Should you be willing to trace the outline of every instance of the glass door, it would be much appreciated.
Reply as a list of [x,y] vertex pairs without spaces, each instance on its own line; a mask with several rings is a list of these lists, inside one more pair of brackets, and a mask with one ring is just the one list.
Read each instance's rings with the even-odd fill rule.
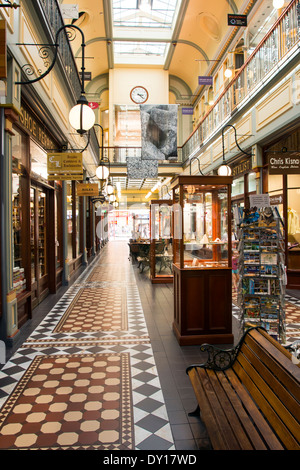
[[32,186],[30,189],[30,237],[31,259],[31,272],[32,294],[33,307],[34,307],[43,300],[48,293],[49,288],[48,261],[47,224],[47,192],[40,188]]

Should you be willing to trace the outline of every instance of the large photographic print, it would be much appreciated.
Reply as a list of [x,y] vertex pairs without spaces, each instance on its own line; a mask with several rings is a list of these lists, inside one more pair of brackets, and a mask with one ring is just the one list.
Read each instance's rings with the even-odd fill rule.
[[141,121],[141,137],[142,159],[153,160],[177,160],[177,119],[178,105],[140,105]]

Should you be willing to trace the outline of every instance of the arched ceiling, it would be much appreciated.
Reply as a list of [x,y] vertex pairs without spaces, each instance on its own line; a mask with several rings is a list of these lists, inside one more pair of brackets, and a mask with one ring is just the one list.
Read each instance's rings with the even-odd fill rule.
[[[84,31],[85,41],[86,71],[91,72],[93,78],[108,72],[110,68],[121,66],[126,67],[148,66],[159,67],[168,71],[171,76],[177,77],[184,82],[193,93],[197,93],[198,89],[197,77],[208,73],[216,62],[211,62],[223,53],[230,38],[238,29],[227,26],[227,13],[247,13],[254,3],[262,3],[251,0],[214,0],[210,2],[206,0],[77,0],[78,9],[80,16],[77,20],[73,20],[65,18],[65,22],[69,25],[72,21]],[[81,50],[79,41],[74,43],[74,53],[80,67],[80,60]],[[74,5],[74,0],[61,0],[61,6]],[[167,24],[173,19],[172,29]],[[146,55],[141,55],[141,50],[146,51]],[[124,54],[125,50],[131,51],[128,55]],[[165,51],[164,56],[160,55],[161,51]],[[117,56],[118,51],[122,53]],[[119,22],[114,24],[114,20]]]

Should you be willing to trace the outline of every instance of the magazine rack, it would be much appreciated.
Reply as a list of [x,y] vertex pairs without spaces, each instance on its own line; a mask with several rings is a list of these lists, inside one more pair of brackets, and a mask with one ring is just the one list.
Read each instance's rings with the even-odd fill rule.
[[[284,257],[284,247],[283,224],[275,206],[256,210],[252,209],[252,216],[253,222],[249,219],[249,215],[242,219],[238,233],[239,240],[239,275],[238,302],[240,309],[240,315],[241,327],[244,331],[251,327],[263,326],[278,342],[285,343],[285,322],[284,303],[286,279]],[[263,216],[267,213],[268,217]]]

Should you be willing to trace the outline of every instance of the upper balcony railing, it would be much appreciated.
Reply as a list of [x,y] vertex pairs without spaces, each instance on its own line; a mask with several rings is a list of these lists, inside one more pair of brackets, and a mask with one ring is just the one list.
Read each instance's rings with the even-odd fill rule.
[[[126,164],[128,158],[132,157],[139,158],[142,156],[141,147],[119,147],[117,146],[113,147],[103,146],[103,159],[113,164]],[[182,151],[181,147],[177,147],[178,154],[177,158],[172,159],[168,160],[163,160],[159,161],[159,164],[172,164],[182,163]]]
[[[81,92],[81,80],[70,43],[69,42],[68,35],[65,31],[64,34],[60,34],[58,38],[59,47],[57,51],[64,69],[67,81],[75,100],[79,99]],[[49,27],[54,39],[57,31],[65,24],[57,0],[41,0],[40,3]],[[95,131],[93,130],[90,134],[90,142],[93,149],[97,155],[99,152],[99,145]]]
[[290,4],[246,61],[237,74],[231,81],[216,101],[203,118],[197,127],[182,147],[182,161],[184,162],[199,149],[200,144],[206,141],[221,128],[224,124],[238,108],[243,106],[243,99],[246,103],[246,98],[253,97],[257,91],[261,89],[263,82],[266,82],[269,77],[273,77],[276,69],[281,63],[285,63],[292,54],[299,48],[300,36],[300,0],[294,0]]

